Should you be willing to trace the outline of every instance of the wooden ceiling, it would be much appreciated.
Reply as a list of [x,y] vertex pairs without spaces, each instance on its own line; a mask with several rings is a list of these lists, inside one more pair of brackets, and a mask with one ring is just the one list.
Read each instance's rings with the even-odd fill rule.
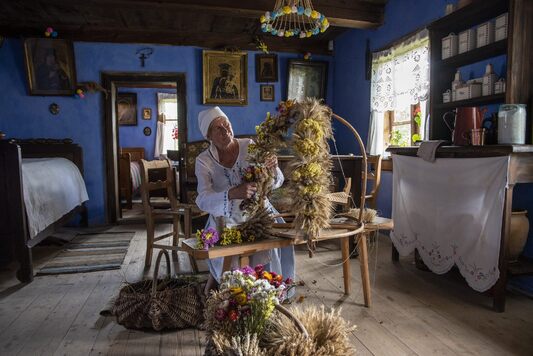
[[383,23],[385,4],[388,0],[313,0],[314,8],[328,16],[331,26],[325,33],[307,39],[279,38],[261,32],[258,19],[261,14],[273,8],[275,0],[83,0],[16,0],[12,1],[2,0],[0,4],[0,35],[12,37],[42,37],[45,29],[50,26],[59,32],[60,37],[77,41],[190,45],[216,49],[227,47],[252,50],[257,48],[254,39],[258,36],[274,51],[328,53],[327,43],[349,28],[376,28]]

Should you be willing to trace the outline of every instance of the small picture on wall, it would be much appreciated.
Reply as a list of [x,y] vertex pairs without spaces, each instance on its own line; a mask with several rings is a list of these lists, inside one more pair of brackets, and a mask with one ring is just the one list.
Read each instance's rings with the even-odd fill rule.
[[151,128],[149,127],[145,127],[143,130],[144,135],[146,136],[150,136],[152,132]]
[[137,93],[117,93],[116,106],[116,113],[119,125],[128,125],[132,126],[137,125]]
[[273,101],[275,100],[274,89],[274,85],[260,85],[260,100],[263,101]]
[[256,54],[255,60],[256,62],[256,82],[278,82],[278,72],[277,55],[273,54]]
[[143,119],[146,120],[150,120],[152,115],[152,109],[150,108],[143,108]]

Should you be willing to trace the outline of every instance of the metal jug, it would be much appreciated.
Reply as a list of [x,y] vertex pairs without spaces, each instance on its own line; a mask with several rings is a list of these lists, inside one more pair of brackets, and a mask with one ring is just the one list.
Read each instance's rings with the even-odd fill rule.
[[[487,110],[486,108],[470,107],[459,107],[452,111],[446,112],[443,116],[443,120],[452,133],[452,141],[454,145],[461,146],[465,146],[470,144],[469,134],[473,130],[482,128],[483,118]],[[451,118],[453,118],[453,123],[451,119]]]

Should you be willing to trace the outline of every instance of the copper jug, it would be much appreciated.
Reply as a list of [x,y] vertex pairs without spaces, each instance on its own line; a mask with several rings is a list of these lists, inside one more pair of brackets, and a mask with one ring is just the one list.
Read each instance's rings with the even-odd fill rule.
[[452,111],[446,112],[443,116],[443,120],[452,133],[452,141],[454,145],[461,146],[465,146],[470,144],[469,134],[473,130],[482,128],[483,117],[487,111],[487,108],[469,107],[459,107]]

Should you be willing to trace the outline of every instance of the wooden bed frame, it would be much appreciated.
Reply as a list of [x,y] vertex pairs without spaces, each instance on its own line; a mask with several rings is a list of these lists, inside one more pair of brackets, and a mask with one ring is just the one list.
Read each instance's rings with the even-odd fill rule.
[[125,147],[120,149],[119,160],[119,177],[120,199],[126,200],[126,205],[125,203],[124,208],[128,209],[132,209],[132,180],[130,167],[130,163],[133,162],[139,161],[145,157],[145,151],[144,147]]
[[77,214],[81,214],[81,225],[88,226],[87,211],[85,204],[79,205],[30,240],[24,203],[23,190],[22,170],[21,166],[23,158],[64,157],[75,163],[83,176],[82,148],[68,139],[60,140],[50,139],[36,139],[32,140],[0,140],[0,211],[4,212],[0,216],[0,242],[14,251],[20,266],[16,277],[22,282],[31,282],[33,278],[32,254],[31,248],[47,237],[51,235],[55,229],[67,223]]

